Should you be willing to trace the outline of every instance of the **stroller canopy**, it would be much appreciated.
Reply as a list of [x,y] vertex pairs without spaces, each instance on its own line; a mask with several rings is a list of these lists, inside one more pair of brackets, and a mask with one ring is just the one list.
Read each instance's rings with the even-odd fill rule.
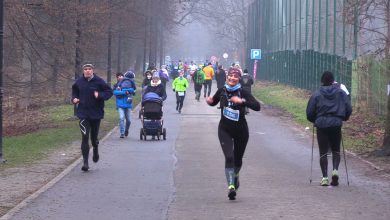
[[153,92],[149,92],[145,94],[144,93],[142,103],[147,102],[156,102],[162,104],[162,100],[160,96],[157,94]]

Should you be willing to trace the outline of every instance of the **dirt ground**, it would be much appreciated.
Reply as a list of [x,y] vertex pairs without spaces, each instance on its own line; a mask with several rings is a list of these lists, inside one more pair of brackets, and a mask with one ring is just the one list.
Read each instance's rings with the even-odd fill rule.
[[75,143],[65,146],[59,150],[50,154],[48,158],[46,159],[24,167],[10,168],[6,169],[0,173],[0,190],[1,194],[0,199],[0,216],[4,215],[9,210],[14,207],[26,198],[41,188],[59,174],[74,161],[80,157],[80,142]]

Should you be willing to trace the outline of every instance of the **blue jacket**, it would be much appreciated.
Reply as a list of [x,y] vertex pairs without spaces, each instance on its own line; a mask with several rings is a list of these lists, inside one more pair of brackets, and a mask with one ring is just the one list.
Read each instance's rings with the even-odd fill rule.
[[342,126],[342,121],[348,120],[352,112],[352,109],[350,100],[344,91],[340,87],[337,83],[329,86],[321,86],[321,88],[313,94],[309,100],[306,111],[307,118],[310,122],[314,123],[315,127],[320,128],[334,127],[338,126]]
[[[132,80],[128,78],[124,78],[120,83],[119,81],[117,88],[115,88],[114,93],[114,94],[116,98],[116,107],[119,108],[128,108],[132,109],[132,101],[133,95],[135,95],[136,90],[136,86],[133,80]],[[131,83],[131,87],[121,88],[120,84],[121,85],[126,80]]]
[[[106,83],[103,79],[94,74],[92,79],[88,81],[85,77],[80,77],[72,86],[72,100],[77,97],[80,101],[77,107],[77,117],[80,119],[100,119],[104,118],[104,101],[108,100],[113,94],[112,90]],[[93,95],[96,90],[99,93],[97,98]]]

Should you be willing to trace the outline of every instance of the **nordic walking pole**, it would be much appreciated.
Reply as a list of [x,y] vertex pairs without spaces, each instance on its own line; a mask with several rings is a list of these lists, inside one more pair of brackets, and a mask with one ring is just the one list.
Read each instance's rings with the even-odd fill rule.
[[343,149],[344,160],[346,172],[347,180],[347,184],[349,187],[349,177],[348,173],[347,164],[345,150],[343,139],[342,134],[341,135],[341,141]]
[[310,185],[312,182],[312,177],[313,163],[313,159],[314,143],[314,125],[313,123],[312,132],[312,144],[311,159],[311,163],[310,178]]

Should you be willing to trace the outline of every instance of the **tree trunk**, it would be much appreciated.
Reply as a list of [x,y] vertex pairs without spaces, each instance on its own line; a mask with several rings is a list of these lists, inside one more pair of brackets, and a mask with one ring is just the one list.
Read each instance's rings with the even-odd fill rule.
[[[389,0],[385,3],[386,19],[387,31],[386,46],[385,50],[386,64],[387,70],[388,84],[390,84],[390,0]],[[380,153],[384,155],[390,156],[390,95],[388,95],[387,102],[387,108],[386,117],[385,130],[383,146],[383,151]]]

